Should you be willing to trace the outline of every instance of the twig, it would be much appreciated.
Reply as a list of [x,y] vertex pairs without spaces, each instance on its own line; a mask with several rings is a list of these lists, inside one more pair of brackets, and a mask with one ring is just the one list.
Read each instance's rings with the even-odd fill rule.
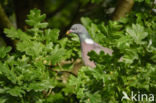
[[52,71],[59,72],[63,72],[71,74],[75,76],[77,76],[77,75],[70,71],[66,70],[62,70],[58,69],[59,70],[53,69],[52,70]]
[[52,89],[51,87],[46,96],[48,96],[52,93]]

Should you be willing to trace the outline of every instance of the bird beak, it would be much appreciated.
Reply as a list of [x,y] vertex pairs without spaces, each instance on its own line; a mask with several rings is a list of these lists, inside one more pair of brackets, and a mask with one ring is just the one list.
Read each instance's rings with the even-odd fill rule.
[[69,34],[72,33],[72,30],[68,30],[66,33],[67,36]]

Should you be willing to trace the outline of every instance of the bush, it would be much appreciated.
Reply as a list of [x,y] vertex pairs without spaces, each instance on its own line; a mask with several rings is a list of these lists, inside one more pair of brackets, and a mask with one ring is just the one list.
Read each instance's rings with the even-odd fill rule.
[[[40,10],[35,9],[30,11],[30,13],[27,17],[26,23],[28,24],[26,31],[22,31],[21,29],[16,30],[15,28],[5,29],[4,32],[10,38],[17,41],[15,50],[13,53],[11,47],[1,47],[0,50],[0,100],[1,103],[65,103],[121,103],[131,103],[136,102],[131,100],[122,100],[123,95],[130,96],[131,92],[147,94],[156,94],[156,34],[156,29],[155,16],[147,15],[151,12],[147,11],[141,13],[136,11],[131,13],[125,18],[123,18],[119,21],[109,21],[108,24],[104,22],[88,18],[89,17],[82,17],[81,21],[88,30],[94,40],[102,45],[113,49],[113,56],[106,55],[101,51],[99,55],[92,51],[88,54],[92,60],[96,62],[97,66],[95,69],[83,66],[78,73],[77,77],[71,75],[68,80],[69,81],[64,82],[65,77],[61,78],[64,73],[60,70],[71,70],[73,63],[65,66],[60,65],[62,61],[73,60],[80,58],[80,46],[78,37],[72,34],[70,38],[57,39],[59,38],[59,29],[52,29],[48,28],[48,23],[44,21],[47,15],[40,13]],[[143,102],[147,102],[145,98]]]

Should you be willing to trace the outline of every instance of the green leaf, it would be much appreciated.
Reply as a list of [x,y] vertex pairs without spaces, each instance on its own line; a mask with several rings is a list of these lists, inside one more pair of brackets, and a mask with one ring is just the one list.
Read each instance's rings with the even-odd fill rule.
[[19,38],[19,36],[15,28],[13,27],[9,28],[11,29],[6,29],[8,28],[4,29],[4,33],[8,35],[7,36],[13,39]]
[[58,44],[51,52],[51,53],[47,58],[48,61],[52,61],[50,62],[54,65],[59,62],[64,58],[65,58],[67,52],[66,51],[64,48],[59,48]]
[[90,34],[93,39],[97,42],[103,41],[104,37],[105,38],[104,34],[102,34],[98,27],[99,26],[93,23],[91,23],[91,27],[89,29]]
[[123,57],[123,61],[126,61],[124,62],[130,64],[133,63],[134,60],[138,60],[138,58],[139,58],[137,53],[135,49],[129,49],[125,50],[125,55]]
[[48,99],[46,100],[50,103],[50,102],[53,103],[63,103],[64,98],[62,94],[60,93],[55,93],[57,94],[50,95]]
[[33,27],[39,28],[43,28],[42,29],[47,27],[48,25],[48,23],[44,22],[45,23],[41,23],[44,19],[45,21],[46,15],[45,14],[41,15],[41,11],[37,9],[32,9],[34,10],[31,10],[29,15],[27,16],[28,18],[26,21],[27,24]]
[[68,39],[66,38],[62,38],[64,39],[59,40],[59,42],[62,48],[65,48],[67,44]]
[[7,77],[7,79],[11,81],[11,83],[16,84],[17,82],[17,76],[15,72],[11,70],[10,69],[9,67],[5,65],[0,62],[0,67],[1,65],[0,71],[3,75]]
[[43,48],[43,44],[42,44],[38,42],[34,42],[28,41],[24,40],[26,41],[20,42],[17,44],[17,49],[22,52],[24,52],[28,55],[35,57],[39,56],[42,52]]
[[93,94],[89,93],[88,94],[88,100],[87,98],[86,103],[102,103],[102,99],[100,94],[97,92]]
[[24,93],[26,92],[19,87],[15,87],[8,89],[7,92],[8,93],[12,96],[18,97],[22,97],[22,94],[26,94]]
[[56,42],[58,39],[59,34],[59,30],[58,29],[54,29],[50,30],[52,29],[49,29],[45,30],[45,39],[49,42]]
[[122,36],[122,37],[116,40],[117,46],[118,48],[122,49],[129,48],[132,43],[133,43],[131,37],[128,35],[124,36]]
[[27,40],[31,39],[31,37],[26,34],[26,33],[19,29],[17,30],[13,27],[12,27],[9,29],[5,28],[4,31],[5,34],[7,34],[7,36],[13,39]]
[[10,47],[0,47],[0,58],[4,58],[7,54],[8,53],[10,52],[12,48]]
[[50,89],[50,88],[54,88],[53,83],[54,85],[53,81],[47,80],[43,80],[40,82],[35,82],[30,84],[28,88],[31,90],[35,90],[37,92]]
[[127,28],[126,31],[128,34],[129,35],[131,36],[136,43],[137,44],[142,44],[143,43],[143,39],[145,39],[148,35],[148,33],[144,31],[144,27],[138,24],[134,25],[136,24],[132,24],[132,28]]
[[86,17],[82,17],[81,20],[82,24],[86,27],[87,27],[92,23],[91,19],[90,19]]
[[1,96],[0,99],[0,103],[6,103],[7,99],[7,97],[3,96]]

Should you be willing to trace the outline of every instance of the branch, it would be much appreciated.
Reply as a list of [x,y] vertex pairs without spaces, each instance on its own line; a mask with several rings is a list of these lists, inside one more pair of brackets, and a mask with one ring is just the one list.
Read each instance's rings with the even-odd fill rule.
[[72,74],[74,76],[78,76],[76,74],[71,71],[65,70],[61,70],[51,69],[52,71],[57,72],[62,72]]
[[9,27],[13,26],[11,22],[10,23],[9,19],[4,10],[2,7],[1,3],[0,5],[0,27],[3,28],[11,28]]
[[118,20],[123,17],[125,16],[125,14],[129,12],[133,6],[134,4],[134,0],[118,0],[118,4],[112,16],[112,20]]

